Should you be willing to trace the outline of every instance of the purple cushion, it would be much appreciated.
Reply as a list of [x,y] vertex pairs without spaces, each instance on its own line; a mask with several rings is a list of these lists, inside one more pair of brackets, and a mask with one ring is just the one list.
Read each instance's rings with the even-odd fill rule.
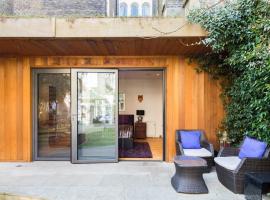
[[249,158],[262,158],[265,151],[267,147],[267,143],[253,139],[249,137],[246,137],[240,149],[239,156],[240,159],[248,157]]
[[201,147],[200,142],[201,132],[199,131],[180,131],[181,137],[181,141],[184,149],[200,149]]

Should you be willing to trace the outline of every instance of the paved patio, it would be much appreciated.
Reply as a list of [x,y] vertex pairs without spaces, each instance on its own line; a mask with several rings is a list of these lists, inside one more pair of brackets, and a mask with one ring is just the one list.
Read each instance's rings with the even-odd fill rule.
[[209,194],[194,195],[182,194],[176,193],[171,186],[170,179],[174,172],[174,167],[172,163],[156,162],[123,162],[112,164],[72,164],[68,162],[56,161],[43,161],[30,163],[0,163],[0,193],[4,192],[21,195],[35,197],[41,197],[48,200],[73,200],[77,199],[82,200],[134,200],[175,200],[179,199],[190,200],[244,200],[244,195],[235,195],[220,184],[217,179],[216,173],[205,174],[204,178],[209,189]]

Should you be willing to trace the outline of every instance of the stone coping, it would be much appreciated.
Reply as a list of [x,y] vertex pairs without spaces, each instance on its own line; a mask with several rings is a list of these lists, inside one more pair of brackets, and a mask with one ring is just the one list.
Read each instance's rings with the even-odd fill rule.
[[0,38],[114,38],[143,37],[150,38],[163,37],[167,38],[172,37],[204,37],[208,34],[198,25],[188,23],[185,18],[57,18],[53,17],[49,18],[30,18],[2,17],[0,20]]

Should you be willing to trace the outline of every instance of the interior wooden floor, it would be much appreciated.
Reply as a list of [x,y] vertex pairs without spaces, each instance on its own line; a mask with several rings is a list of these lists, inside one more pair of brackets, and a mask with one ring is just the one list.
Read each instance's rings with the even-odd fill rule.
[[151,160],[162,161],[163,159],[163,138],[148,138],[144,139],[137,139],[134,141],[139,142],[148,142],[150,146],[153,157],[151,158],[119,158],[120,161],[127,160],[143,160],[143,161],[147,160]]

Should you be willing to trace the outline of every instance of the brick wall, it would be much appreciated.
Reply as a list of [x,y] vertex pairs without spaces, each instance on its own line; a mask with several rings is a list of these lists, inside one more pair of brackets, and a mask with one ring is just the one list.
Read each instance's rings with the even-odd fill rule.
[[13,7],[12,5],[13,1],[11,0],[0,0],[0,15],[5,16],[7,16],[12,15],[13,11]]
[[166,4],[165,8],[166,12],[165,16],[184,16],[185,14],[185,9],[183,7],[183,2],[185,1],[181,0],[167,0],[166,3]]
[[28,16],[85,16],[106,16],[106,0],[0,0],[0,15]]

